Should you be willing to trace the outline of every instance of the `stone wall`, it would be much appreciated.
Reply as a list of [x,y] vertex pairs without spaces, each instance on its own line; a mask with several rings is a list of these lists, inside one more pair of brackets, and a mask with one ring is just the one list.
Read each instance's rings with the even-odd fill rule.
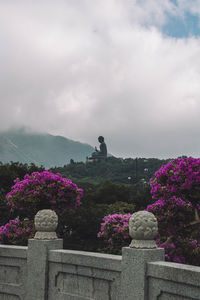
[[77,251],[65,250],[60,251],[50,251],[49,256],[49,283],[48,290],[49,300],[62,299],[100,299],[105,300],[116,299],[119,294],[120,290],[121,266],[121,256]]
[[27,247],[14,246],[0,245],[0,300],[21,300],[25,299],[26,293],[26,289],[27,267]]
[[[0,300],[200,300],[200,267],[191,266],[180,264],[164,262],[164,250],[156,247],[153,238],[157,234],[156,227],[156,222],[153,215],[147,212],[138,212],[130,221],[130,234],[133,239],[130,246],[122,249],[122,256],[67,250],[62,250],[62,240],[56,238],[52,231],[55,226],[49,228],[43,225],[50,223],[47,221],[42,222],[42,214],[40,211],[39,222],[44,227],[36,226],[38,231],[34,239],[29,240],[28,247],[23,247],[0,245]],[[49,213],[46,211],[44,215],[47,220]],[[52,216],[50,212],[50,220]]]
[[147,273],[148,295],[148,299],[155,300],[159,299],[160,300],[166,300],[170,299],[177,300],[187,300],[200,299],[200,267],[174,263],[164,262],[152,262],[147,264]]

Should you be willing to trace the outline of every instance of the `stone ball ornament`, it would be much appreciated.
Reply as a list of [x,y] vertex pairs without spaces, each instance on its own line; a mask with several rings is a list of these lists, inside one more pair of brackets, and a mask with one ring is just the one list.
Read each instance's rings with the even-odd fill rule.
[[55,231],[57,227],[58,223],[58,218],[57,214],[53,211],[49,209],[39,210],[35,217],[34,222],[36,231],[37,231],[34,237],[34,239],[57,239],[57,236]]
[[140,212],[133,213],[133,214],[129,220],[129,235],[131,236],[132,240],[131,244],[130,245],[131,248],[157,248],[156,243],[154,239],[155,239],[158,233],[158,223],[156,218],[152,213],[145,211],[138,211]]

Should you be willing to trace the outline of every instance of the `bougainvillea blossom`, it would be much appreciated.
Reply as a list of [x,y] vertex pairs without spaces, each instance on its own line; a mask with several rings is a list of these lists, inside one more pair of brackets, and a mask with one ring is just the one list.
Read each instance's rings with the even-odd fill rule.
[[119,254],[121,250],[121,247],[123,247],[130,243],[129,228],[129,220],[131,216],[131,214],[111,214],[113,215],[108,215],[103,218],[103,222],[101,224],[101,229],[98,235],[99,238],[103,238],[106,241],[107,245],[107,250],[112,253],[117,254]]
[[[181,158],[173,160],[160,168],[155,174],[154,178],[150,180],[152,197],[157,201],[146,208],[147,211],[151,212],[157,217],[159,233],[156,239],[157,246],[165,249],[165,260],[173,262],[191,264],[200,266],[200,186],[200,158]],[[99,236],[103,238],[110,246],[110,253],[121,253],[121,248],[124,246],[128,246],[129,242],[127,236],[125,239],[118,228],[123,228],[123,232],[128,234],[128,220],[130,216],[127,216],[126,221],[124,220],[123,215],[120,215],[120,220],[115,217],[116,215],[105,216]]]
[[27,245],[27,240],[34,235],[35,230],[34,228],[33,221],[28,220],[24,220],[22,221],[19,219],[14,219],[16,220],[11,220],[5,225],[0,227],[0,244],[20,245]]
[[48,170],[41,172],[33,172],[31,175],[27,174],[25,175],[23,180],[20,181],[18,177],[15,181],[15,185],[11,187],[11,191],[6,195],[7,204],[10,208],[10,212],[17,211],[26,210],[27,215],[34,217],[38,210],[43,209],[52,209],[56,211],[59,215],[64,213],[68,211],[75,212],[75,209],[82,204],[80,200],[84,190],[78,188],[71,180],[63,177],[60,173],[55,174]]

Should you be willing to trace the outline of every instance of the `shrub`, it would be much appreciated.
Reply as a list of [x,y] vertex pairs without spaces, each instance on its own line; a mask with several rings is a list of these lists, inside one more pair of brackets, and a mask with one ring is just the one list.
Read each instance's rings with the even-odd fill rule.
[[199,203],[200,193],[200,159],[189,158],[176,159],[162,166],[155,174],[155,178],[150,180],[152,197],[158,201],[148,206],[147,210],[155,214],[158,220],[159,234],[157,238],[157,245],[164,248],[166,253],[166,260],[171,261],[197,265],[200,265],[200,220],[199,215],[200,207]]
[[180,198],[173,196],[171,198],[159,200],[152,204],[148,206],[146,210],[152,213],[156,216],[158,223],[159,232],[162,237],[166,236],[175,235],[176,235],[186,228],[185,227],[187,223],[188,225],[193,219],[193,208],[191,203],[187,203]]
[[197,265],[200,265],[200,234],[199,223],[193,222],[194,216],[194,208],[191,203],[183,201],[181,198],[177,198],[173,195],[171,198],[159,200],[153,204],[148,206],[147,209],[148,211],[153,213],[157,218],[158,222],[158,229],[159,233],[156,239],[157,245],[165,249],[165,257],[167,261]]
[[15,181],[15,185],[11,187],[11,191],[6,195],[7,204],[10,208],[10,212],[14,212],[18,214],[23,217],[27,217],[33,219],[35,215],[39,210],[44,209],[51,209],[55,211],[59,215],[68,212],[74,213],[76,208],[81,204],[80,199],[82,195],[83,191],[76,186],[70,179],[63,178],[59,173],[55,174],[47,170],[42,172],[33,172],[31,175],[27,174],[25,175],[23,180],[20,181],[18,177]]
[[[156,200],[156,202],[147,206],[146,210],[153,213],[157,217],[158,223],[158,230],[159,232],[156,241],[157,245],[165,249],[165,256],[166,260],[181,263],[191,264],[200,266],[200,220],[199,216],[200,206],[199,202],[200,196],[200,159],[190,158],[183,158],[181,159],[176,159],[162,166],[155,174],[155,178],[150,180],[152,197]],[[118,218],[113,215],[104,217],[104,222],[102,225],[101,231],[98,236],[103,238],[109,243],[109,251],[113,253],[120,253],[121,249],[124,245],[128,245],[128,222],[129,216],[126,221],[123,214]],[[122,227],[125,235],[120,232]]]
[[179,236],[171,236],[167,243],[165,240],[162,244],[162,238],[158,235],[156,242],[158,246],[165,249],[165,260],[173,262],[180,263],[195,265],[199,266],[200,264],[199,256],[200,254],[200,245],[199,240],[198,240],[191,238],[186,237],[186,238]]
[[120,254],[121,252],[121,248],[128,245],[129,244],[131,240],[129,236],[129,227],[128,223],[131,216],[131,214],[112,214],[114,215],[109,215],[104,217],[102,222],[101,225],[101,230],[98,234],[98,238],[103,238],[106,242],[107,244],[103,250],[104,251],[115,254]]
[[153,199],[158,200],[163,198],[168,198],[172,196],[180,197],[182,199],[187,202],[191,202],[195,207],[199,204],[200,194],[200,159],[189,157],[191,158],[184,158],[176,159],[162,166],[155,174],[155,178],[150,180],[151,192]]
[[26,173],[31,174],[32,172],[39,171],[39,172],[44,171],[44,170],[43,166],[39,167],[33,164],[33,163],[29,165],[20,163],[18,162],[13,162],[2,164],[4,163],[0,162],[0,200],[1,198],[0,205],[0,226],[4,225],[9,222],[10,218],[10,210],[8,206],[6,204],[7,202],[5,198],[6,194],[10,191],[13,184],[14,179],[18,177],[22,180]]
[[[6,195],[7,203],[11,213],[18,216],[17,220],[12,220],[4,226],[1,226],[0,237],[0,242],[5,244],[15,244],[22,245],[26,244],[28,239],[34,231],[33,220],[37,212],[42,209],[52,209],[59,215],[69,215],[75,213],[77,207],[81,204],[80,199],[83,193],[82,189],[80,189],[70,180],[62,177],[59,173],[55,174],[47,170],[40,172],[34,172],[31,174],[25,174],[23,181],[18,178],[14,181],[15,183],[10,192]],[[67,220],[59,226],[59,233],[62,233],[65,227],[68,227]],[[28,217],[30,221],[24,220],[23,219]]]
[[33,221],[26,220],[22,221],[18,220],[20,219],[14,219],[16,220],[11,220],[5,225],[0,227],[0,244],[20,245],[27,245],[27,239],[33,237],[35,230],[34,228]]

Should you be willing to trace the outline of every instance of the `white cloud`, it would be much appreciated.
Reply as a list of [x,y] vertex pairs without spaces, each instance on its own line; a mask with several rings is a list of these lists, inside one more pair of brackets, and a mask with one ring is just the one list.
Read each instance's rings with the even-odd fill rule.
[[198,0],[191,0],[189,1],[185,0],[177,0],[177,5],[180,11],[189,11],[190,13],[200,15],[200,1]]
[[95,144],[98,135],[104,135],[111,153],[122,156],[153,156],[166,157],[184,154],[198,155],[200,146],[198,140],[200,123],[199,119],[200,109],[200,60],[199,56],[200,46],[200,39],[192,38],[179,40],[165,36],[158,30],[166,21],[166,13],[176,14],[182,12],[170,1],[147,0],[143,1],[120,0],[100,1],[90,0],[26,1],[5,1],[0,1],[0,63],[1,67],[0,84],[1,109],[0,114],[0,128],[5,129],[11,126],[24,125],[40,130],[63,135],[73,139]]

